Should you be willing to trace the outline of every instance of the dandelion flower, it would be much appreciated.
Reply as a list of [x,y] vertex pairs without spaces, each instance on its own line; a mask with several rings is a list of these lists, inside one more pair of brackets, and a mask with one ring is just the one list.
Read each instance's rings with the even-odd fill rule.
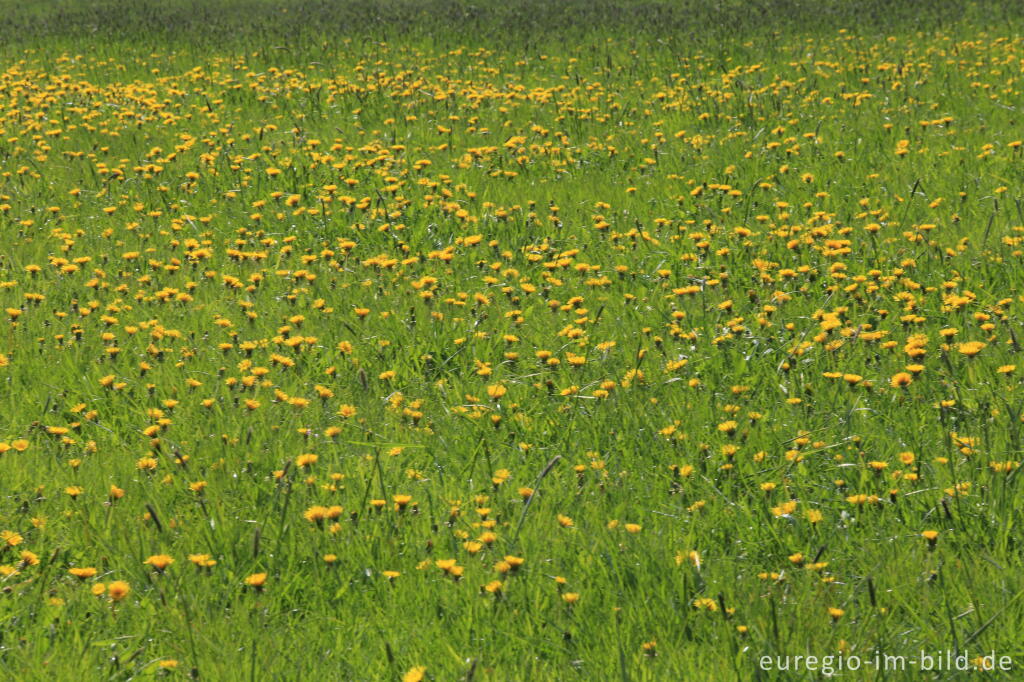
[[958,344],[958,351],[966,357],[971,358],[979,354],[987,345],[986,343],[975,341]]
[[244,584],[249,587],[251,587],[258,591],[262,591],[268,576],[265,572],[251,574],[244,579]]
[[893,376],[890,381],[890,385],[894,388],[904,388],[914,381],[912,375],[906,372],[900,372]]
[[67,572],[71,575],[81,580],[84,580],[93,577],[97,574],[97,570],[93,567],[73,567]]
[[174,561],[173,557],[164,554],[163,554],[149,556],[143,563],[152,566],[154,570],[162,574]]
[[415,666],[402,675],[402,682],[420,682],[424,679],[427,668],[424,666]]
[[124,599],[130,593],[131,589],[129,583],[120,580],[111,582],[107,587],[107,593],[110,599],[115,602],[118,602]]

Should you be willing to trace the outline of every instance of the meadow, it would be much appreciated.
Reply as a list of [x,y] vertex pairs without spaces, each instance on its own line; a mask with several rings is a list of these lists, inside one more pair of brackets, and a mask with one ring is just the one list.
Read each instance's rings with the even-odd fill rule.
[[[974,671],[992,651],[1013,661],[991,679],[1018,679],[1024,666],[1024,555],[1020,493],[1024,319],[1024,7],[998,2],[806,0],[471,2],[371,0],[343,3],[256,0],[0,3],[0,483],[0,678],[15,680],[638,680],[823,679],[827,670],[765,671],[761,657],[902,655],[967,651]],[[953,679],[962,673],[913,669],[843,671],[844,679]]]

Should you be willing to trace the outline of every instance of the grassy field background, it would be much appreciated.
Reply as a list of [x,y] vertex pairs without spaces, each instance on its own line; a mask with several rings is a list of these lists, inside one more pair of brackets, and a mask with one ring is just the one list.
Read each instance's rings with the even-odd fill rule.
[[[992,2],[518,2],[63,2],[3,3],[0,57],[0,676],[11,679],[535,679],[819,679],[821,671],[762,671],[760,657],[968,654],[972,670],[992,651],[1015,662],[991,677],[1017,680],[1024,620],[1020,488],[1024,249],[1021,6]],[[846,671],[847,679],[920,679],[911,663],[902,671]]]

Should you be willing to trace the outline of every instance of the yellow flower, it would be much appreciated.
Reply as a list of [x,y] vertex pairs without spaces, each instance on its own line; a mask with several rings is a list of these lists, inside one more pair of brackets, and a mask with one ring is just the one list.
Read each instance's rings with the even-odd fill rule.
[[0,539],[7,547],[13,547],[22,543],[24,537],[13,531],[5,530],[0,532]]
[[209,554],[190,554],[188,557],[189,561],[193,563],[197,568],[211,568],[218,563],[217,561],[212,559]]
[[976,356],[987,344],[983,342],[973,341],[959,344],[958,349],[960,353],[970,358]]
[[509,566],[509,570],[513,572],[518,571],[525,562],[525,558],[518,557],[511,555],[505,555],[504,558],[504,562]]
[[912,375],[906,372],[900,372],[893,376],[890,381],[890,385],[894,388],[902,388],[908,386],[913,380]]
[[261,572],[259,573],[255,573],[248,576],[244,579],[244,584],[247,586],[252,587],[258,591],[262,590],[267,579],[267,573]]
[[111,582],[107,587],[107,593],[110,599],[115,602],[121,601],[130,593],[131,589],[129,583],[120,580]]
[[152,566],[157,572],[161,573],[165,571],[167,567],[174,563],[173,557],[165,554],[161,554],[157,555],[153,555],[147,558],[143,563]]
[[311,466],[319,460],[317,454],[307,453],[298,456],[295,461],[296,466],[303,468]]
[[427,667],[424,666],[415,666],[405,673],[402,678],[402,682],[421,682],[424,678]]
[[678,552],[675,556],[676,566],[681,565],[688,560],[692,563],[694,567],[700,570],[702,563],[700,554],[695,550],[691,550],[684,555],[682,552]]
[[435,566],[443,572],[447,574],[451,573],[453,569],[457,568],[457,563],[456,559],[440,559],[435,561]]
[[67,572],[71,575],[82,580],[84,580],[93,577],[97,574],[97,569],[90,567],[73,567]]
[[699,598],[694,600],[693,605],[696,608],[701,610],[714,612],[719,610],[719,605],[714,599],[706,598]]
[[792,514],[796,509],[798,505],[797,501],[789,500],[778,506],[772,508],[771,511],[775,517],[783,517]]

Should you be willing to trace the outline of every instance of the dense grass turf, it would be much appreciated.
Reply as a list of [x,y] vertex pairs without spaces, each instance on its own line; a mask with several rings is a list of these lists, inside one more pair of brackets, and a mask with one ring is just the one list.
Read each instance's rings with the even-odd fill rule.
[[[210,679],[773,679],[794,674],[760,670],[762,656],[961,653],[1011,656],[1010,680],[1024,664],[1020,485],[1024,254],[1021,9],[1007,3],[792,1],[419,3],[378,0],[355,3],[169,2],[1,4],[0,55],[0,675],[12,679],[135,679],[161,675]],[[901,673],[866,667],[847,678],[918,676],[911,661]]]

